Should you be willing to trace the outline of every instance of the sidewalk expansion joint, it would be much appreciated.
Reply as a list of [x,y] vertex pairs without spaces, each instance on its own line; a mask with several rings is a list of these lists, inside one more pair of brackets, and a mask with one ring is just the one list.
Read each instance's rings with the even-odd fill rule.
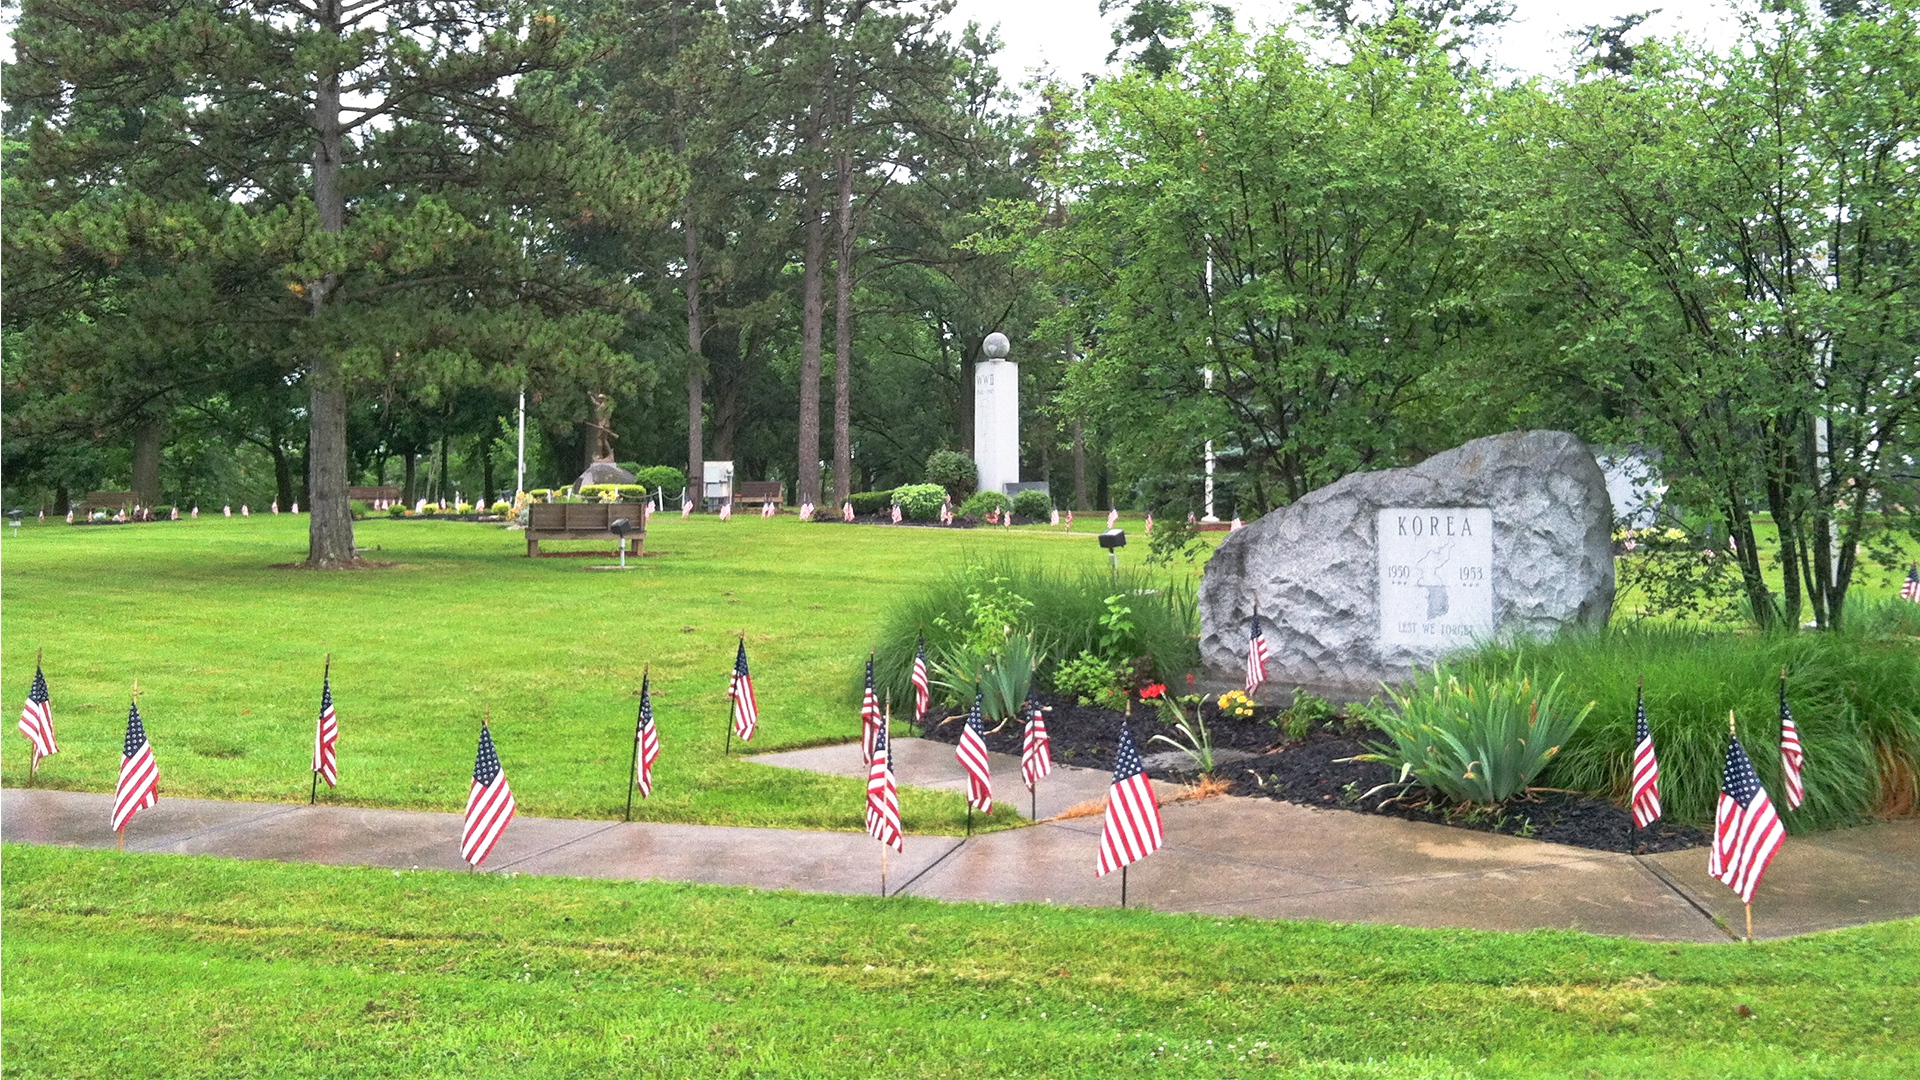
[[1734,940],[1741,940],[1730,927],[1721,921],[1688,890],[1683,887],[1665,871],[1664,867],[1638,854],[1633,854],[1634,859],[1672,892],[1687,904],[1712,926],[1724,933]]
[[602,828],[596,829],[543,849],[529,853],[496,867],[486,873],[500,873],[529,860],[548,855],[593,837],[598,836],[629,822],[606,822]]
[[887,895],[897,896],[901,894],[966,844],[972,837],[960,837],[944,852],[908,880],[902,883]]

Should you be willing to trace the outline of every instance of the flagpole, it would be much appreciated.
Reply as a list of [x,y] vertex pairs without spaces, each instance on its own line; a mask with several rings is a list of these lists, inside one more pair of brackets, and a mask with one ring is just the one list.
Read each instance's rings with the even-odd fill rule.
[[[118,841],[118,850],[123,852],[125,847],[125,823],[123,822],[120,828],[116,830]],[[137,676],[132,679],[132,695],[137,708],[137,699],[139,692]],[[116,789],[116,801],[118,792]]]
[[[887,843],[883,838],[882,842],[881,859],[880,895],[883,899],[887,894],[888,862],[888,847]],[[889,753],[890,755],[890,744],[891,691],[889,690],[886,700],[885,711],[883,715],[883,733],[889,740]],[[871,761],[868,765],[869,777],[871,774]],[[901,829],[904,830],[904,822]]]
[[1127,907],[1127,884],[1128,880],[1127,876],[1128,866],[1122,865],[1122,879],[1121,902],[1120,906]]
[[[1640,814],[1637,806],[1632,804],[1632,796],[1630,793],[1630,816],[1633,821],[1636,835],[1636,855],[1645,855],[1644,829],[1640,823]],[[1637,691],[1637,708],[1644,708],[1644,673],[1639,676]],[[1630,774],[1636,770],[1630,768]],[[1630,761],[1630,765],[1637,764]]]
[[1745,902],[1746,930],[1746,942],[1751,943],[1753,939],[1752,914],[1751,901]]
[[[728,698],[728,709],[726,723],[727,727],[725,748],[723,754],[730,755],[731,742],[737,698],[738,679],[737,672],[730,679]],[[743,646],[744,637],[742,634],[741,641]]]
[[[631,822],[631,810],[633,799],[633,792],[636,785],[639,737],[639,720],[636,718],[636,728],[628,781],[627,780],[625,820]],[[650,665],[643,666],[643,687],[642,691],[643,703],[647,684],[646,680],[650,671]]]

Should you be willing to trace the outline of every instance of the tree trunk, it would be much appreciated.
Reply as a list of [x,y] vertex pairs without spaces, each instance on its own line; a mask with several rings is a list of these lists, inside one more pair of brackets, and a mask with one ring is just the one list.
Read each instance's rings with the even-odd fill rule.
[[1073,502],[1074,508],[1084,512],[1090,509],[1088,498],[1086,458],[1086,447],[1082,420],[1075,419],[1072,423],[1071,429],[1072,435]]
[[52,512],[56,515],[63,516],[72,509],[70,487],[63,482],[56,485],[54,504]]
[[699,245],[689,197],[685,213],[685,249],[687,268],[685,283],[688,358],[687,385],[688,453],[688,489],[703,482],[704,449],[705,441],[704,420],[705,330],[701,309]]
[[403,479],[402,498],[404,505],[411,509],[417,499],[417,456],[414,452],[410,451],[403,455]]
[[276,506],[282,511],[290,511],[294,500],[292,461],[289,455],[277,436],[272,439],[270,454],[274,462],[276,489]]
[[441,439],[438,469],[437,499],[444,501],[453,493],[450,478],[450,434],[443,434]]
[[[801,365],[799,375],[799,404],[797,454],[797,494],[802,502],[821,503],[820,434],[820,390],[823,320],[822,279],[825,257],[825,228],[819,209],[819,177],[810,152],[802,206],[806,229],[803,276]],[[808,137],[808,150],[817,150],[820,141],[818,119]]]
[[[347,497],[348,480],[347,401],[345,378],[340,361],[322,345],[310,360],[308,485],[311,501],[309,567],[336,568],[355,564],[353,524]],[[340,79],[336,72],[323,72],[315,83],[313,120],[314,134],[313,198],[320,231],[337,234],[344,232],[344,193],[340,185],[343,156]],[[312,318],[321,318],[336,280],[329,274],[306,284]],[[338,38],[342,28],[342,0],[318,0],[318,21],[323,29]]]
[[854,252],[856,239],[852,211],[853,163],[851,154],[843,149],[837,159],[838,185],[837,213],[835,379],[834,416],[834,504],[845,503],[852,489],[852,471],[850,425],[850,376],[852,361],[852,296],[854,280]]
[[132,493],[136,503],[147,508],[157,505],[160,499],[160,468],[165,426],[162,420],[155,418],[144,418],[134,427]]
[[482,434],[477,450],[482,469],[482,490],[475,501],[477,506],[489,506],[495,497],[495,477],[492,452],[493,435],[489,432]]

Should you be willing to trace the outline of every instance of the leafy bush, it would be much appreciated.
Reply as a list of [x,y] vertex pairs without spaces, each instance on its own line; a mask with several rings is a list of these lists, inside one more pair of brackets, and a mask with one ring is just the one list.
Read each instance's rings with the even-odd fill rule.
[[978,487],[978,472],[976,464],[970,456],[956,451],[938,450],[931,454],[926,462],[925,482],[940,485],[957,504],[966,498]]
[[350,500],[349,507],[351,516],[356,520],[361,520],[374,511],[371,504],[363,500]]
[[1049,519],[1053,508],[1051,498],[1048,493],[1032,489],[1024,489],[1013,495],[1012,507],[1015,514],[1020,517],[1038,521]]
[[545,502],[553,498],[554,494],[553,489],[539,488],[528,492],[529,496],[535,501]]
[[407,508],[396,501],[387,508],[387,512],[390,518],[401,518],[405,516],[407,512]]
[[983,581],[999,580],[1001,590],[1028,603],[1010,620],[1014,633],[1033,633],[1036,651],[1043,655],[1037,674],[1043,686],[1060,687],[1055,667],[1085,651],[1098,655],[1102,618],[1109,614],[1107,597],[1124,595],[1133,627],[1128,650],[1147,659],[1128,678],[1156,673],[1162,682],[1198,666],[1198,615],[1191,587],[1139,569],[1124,569],[1114,578],[1104,565],[1069,571],[1037,562],[998,558],[952,570],[918,589],[904,590],[882,615],[877,640],[880,658],[875,672],[884,692],[891,691],[896,700],[910,700],[909,676],[917,639],[924,627],[931,655],[962,636],[958,628],[969,624],[970,594],[980,590]]
[[848,501],[852,504],[855,514],[864,516],[880,514],[891,506],[894,496],[892,489],[882,491],[850,493]]
[[957,512],[957,516],[984,519],[990,512],[997,510],[1004,514],[1010,511],[1010,504],[1006,496],[998,492],[982,491],[974,494],[963,503]]
[[512,507],[510,503],[503,501],[496,501],[489,508],[490,513],[497,515],[504,516],[512,512]]
[[1460,804],[1484,806],[1501,804],[1524,790],[1575,733],[1595,706],[1591,701],[1574,713],[1561,705],[1559,675],[1541,690],[1518,659],[1509,676],[1465,676],[1436,664],[1430,674],[1421,673],[1406,696],[1388,689],[1398,711],[1384,711],[1374,719],[1389,741],[1369,744],[1370,753],[1358,757],[1399,767],[1404,775]]
[[1035,666],[1041,658],[1031,633],[1006,635],[1002,640],[982,648],[964,642],[951,645],[938,652],[935,659],[936,685],[946,689],[949,703],[963,706],[971,703],[977,693],[981,696],[983,716],[995,723],[1019,716],[1031,682]]
[[677,496],[687,487],[686,471],[670,466],[659,465],[629,471],[635,472],[637,484],[649,491],[661,491],[670,496]]
[[1148,565],[1170,565],[1178,561],[1191,564],[1200,558],[1207,550],[1196,524],[1187,520],[1184,516],[1169,515],[1164,519],[1156,521],[1154,531],[1148,538],[1148,553],[1146,560]]
[[912,520],[922,521],[937,520],[946,496],[945,490],[936,484],[918,484],[899,487],[892,492],[893,499],[901,506],[905,517]]
[[1056,693],[1071,695],[1081,704],[1105,703],[1119,700],[1122,681],[1121,670],[1091,651],[1084,650],[1076,656],[1060,664],[1053,673],[1052,688]]
[[[1598,631],[1564,632],[1550,642],[1487,647],[1454,659],[1451,666],[1464,673],[1510,670],[1521,657],[1537,679],[1563,674],[1567,693],[1598,702],[1595,713],[1547,768],[1543,779],[1549,786],[1605,793],[1624,804],[1630,784],[1636,681],[1644,675],[1647,713],[1661,767],[1662,803],[1668,819],[1703,827],[1713,820],[1726,744],[1728,711],[1736,713],[1741,738],[1791,833],[1855,825],[1868,815],[1913,808],[1920,795],[1914,779],[1920,758],[1920,646],[1910,640],[1876,640],[1853,632],[1762,634],[1703,631],[1683,626],[1626,621]],[[1805,756],[1806,803],[1792,811],[1784,806],[1778,753],[1780,673],[1788,669],[1788,693]]]

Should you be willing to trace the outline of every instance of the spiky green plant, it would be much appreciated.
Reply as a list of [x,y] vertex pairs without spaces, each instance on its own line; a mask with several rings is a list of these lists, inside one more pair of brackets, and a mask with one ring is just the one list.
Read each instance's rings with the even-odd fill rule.
[[1500,677],[1467,676],[1436,664],[1430,675],[1423,673],[1405,696],[1389,688],[1396,710],[1375,718],[1388,742],[1369,744],[1370,752],[1359,757],[1395,766],[1422,785],[1437,790],[1456,803],[1484,806],[1500,804],[1523,791],[1565,744],[1593,709],[1592,701],[1574,712],[1560,706],[1560,676],[1540,689],[1517,661],[1510,675]]

